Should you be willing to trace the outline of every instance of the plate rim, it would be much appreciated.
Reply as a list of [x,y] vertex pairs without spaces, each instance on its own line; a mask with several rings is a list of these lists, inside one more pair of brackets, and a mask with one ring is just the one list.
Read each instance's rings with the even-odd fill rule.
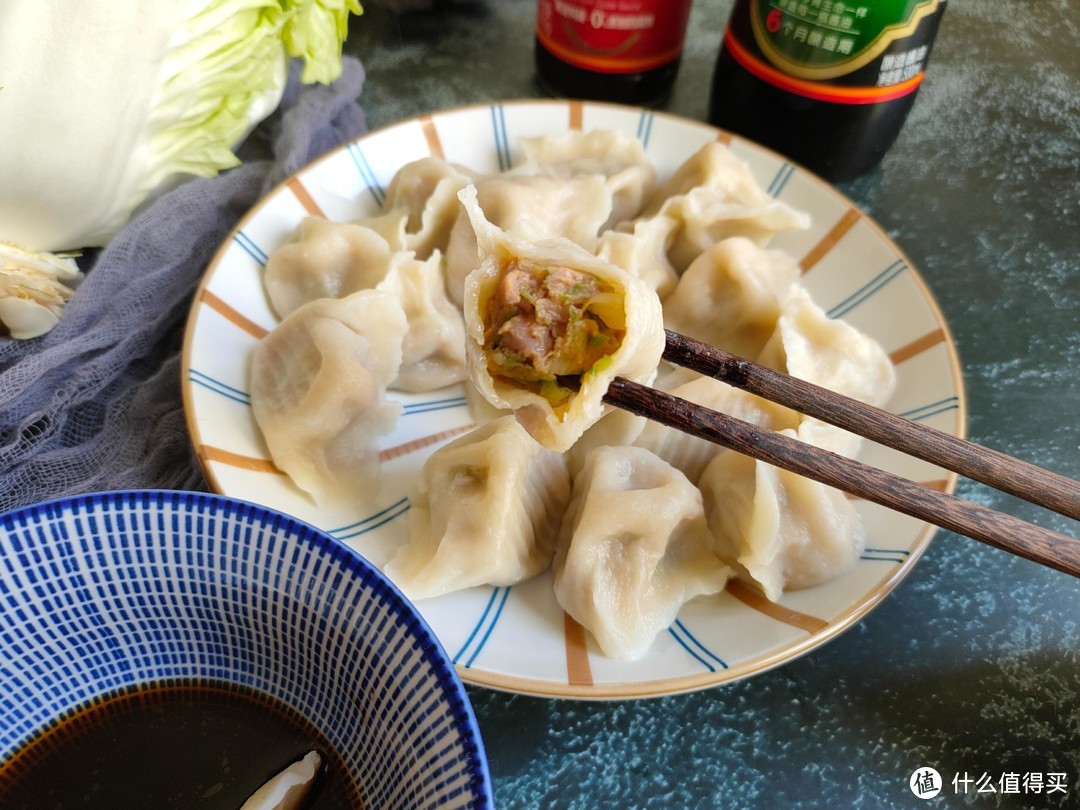
[[[180,366],[182,404],[189,440],[203,476],[216,496],[243,500],[224,491],[203,452],[195,411],[193,385],[189,377],[196,326],[207,288],[237,234],[297,178],[346,152],[351,146],[394,129],[417,125],[430,127],[436,117],[504,107],[545,106],[569,110],[580,122],[583,109],[593,107],[657,116],[683,126],[690,125],[714,133],[716,139],[728,145],[736,143],[789,165],[816,185],[818,192],[828,194],[850,211],[906,264],[907,272],[941,332],[956,403],[954,436],[966,439],[968,428],[968,404],[962,366],[954,337],[940,305],[918,267],[876,221],[843,192],[797,162],[750,139],[693,118],[666,111],[602,101],[542,98],[516,98],[466,103],[419,113],[383,124],[335,146],[295,170],[258,198],[237,220],[206,265],[193,296],[186,319]],[[866,596],[829,621],[825,628],[808,633],[806,637],[734,666],[714,672],[643,681],[583,685],[528,678],[453,664],[463,683],[521,695],[567,699],[596,700],[648,699],[692,692],[741,681],[800,658],[845,633],[878,606],[912,571],[940,529],[926,522],[912,540],[912,548],[905,560],[866,591]],[[945,469],[941,491],[954,494],[959,476]]]

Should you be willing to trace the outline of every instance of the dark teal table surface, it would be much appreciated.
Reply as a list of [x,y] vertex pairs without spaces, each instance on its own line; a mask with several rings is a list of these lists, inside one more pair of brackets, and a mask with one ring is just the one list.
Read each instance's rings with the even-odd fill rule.
[[[687,695],[643,701],[583,702],[525,697],[469,688],[488,750],[498,804],[504,808],[918,807],[1080,807],[1080,582],[942,530],[908,578],[855,628],[805,657],[748,680]],[[974,441],[1080,479],[1080,4],[1072,0],[953,0],[946,13],[925,82],[906,127],[878,170],[840,189],[883,226],[925,277],[951,328],[962,363],[968,402],[968,436]],[[361,58],[369,74],[361,99],[372,128],[413,115],[462,104],[541,95],[531,60],[535,3],[530,0],[491,0],[474,5],[440,3],[432,10],[396,14],[372,3],[353,24],[347,50]],[[704,121],[712,69],[731,0],[695,0],[681,72],[668,111]],[[1075,536],[1078,524],[962,479],[958,495]],[[908,789],[909,776],[926,765],[943,775],[946,787],[936,799],[921,801]],[[1042,776],[1043,791],[1013,792],[1009,774]],[[1065,792],[1049,789],[1064,773]]]

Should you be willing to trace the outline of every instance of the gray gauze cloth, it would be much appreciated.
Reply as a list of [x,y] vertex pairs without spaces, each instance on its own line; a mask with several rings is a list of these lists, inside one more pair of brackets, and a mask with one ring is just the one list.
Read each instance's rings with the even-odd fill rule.
[[124,488],[206,489],[187,431],[181,400],[180,354],[185,324],[194,293],[213,255],[242,215],[263,195],[316,156],[366,131],[365,117],[357,101],[365,76],[359,61],[346,56],[342,76],[331,86],[300,86],[295,64],[280,107],[249,136],[244,151],[262,154],[214,178],[191,180],[166,193],[137,215],[96,257],[56,327],[41,337],[24,341],[0,337],[0,511],[60,496]]

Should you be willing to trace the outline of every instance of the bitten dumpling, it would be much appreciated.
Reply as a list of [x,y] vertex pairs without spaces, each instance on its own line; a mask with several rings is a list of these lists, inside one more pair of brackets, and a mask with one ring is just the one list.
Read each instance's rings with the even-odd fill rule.
[[731,571],[712,550],[713,540],[706,525],[700,492],[677,470],[643,448],[606,446],[591,452],[581,473],[575,480],[570,504],[563,524],[553,565],[555,594],[563,609],[592,633],[605,655],[630,661],[645,654],[657,634],[672,624],[683,604],[697,596],[721,591]]
[[[548,449],[564,452],[605,412],[602,399],[615,376],[648,383],[654,376],[665,344],[660,299],[645,283],[564,239],[529,242],[507,234],[487,221],[476,202],[475,191],[471,186],[462,191],[462,199],[475,231],[482,265],[467,278],[465,308],[467,362],[470,377],[484,398],[497,407],[511,409],[528,432]],[[573,378],[578,390],[566,386],[564,378]]]
[[[599,232],[610,215],[612,208],[612,193],[601,175],[586,175],[561,178],[538,175],[510,175],[504,174],[478,181],[474,188],[476,204],[486,220],[497,227],[531,240],[562,237],[590,251],[594,249]],[[481,264],[472,216],[462,209],[450,235],[446,255],[446,283],[450,299],[460,305],[464,300],[464,279]]]
[[395,296],[367,289],[342,299],[318,299],[292,312],[258,344],[252,356],[251,395],[253,413],[275,464],[319,504],[340,501],[364,502],[378,493],[378,438],[392,431],[402,406],[385,398],[386,388],[398,373],[402,358],[402,343],[408,326],[405,315]]
[[[726,449],[706,467],[699,480],[708,525],[716,541],[717,552],[734,567],[739,577],[757,584],[769,600],[777,601],[786,589],[799,589],[821,584],[852,569],[865,545],[865,530],[852,502],[841,491]],[[814,438],[788,428],[780,433],[806,441]]]
[[351,223],[331,221],[316,217],[307,217],[300,222],[287,243],[273,251],[267,261],[264,273],[264,284],[271,303],[276,313],[283,318],[304,304],[320,298],[339,298],[364,289],[371,289],[387,275],[398,247],[388,241],[386,234],[372,227]]
[[412,599],[427,598],[482,584],[511,585],[534,576],[550,565],[560,521],[569,497],[570,484],[563,457],[538,445],[511,416],[503,416],[461,437],[433,453],[425,463],[410,500],[408,545],[402,547],[386,566],[387,575]]

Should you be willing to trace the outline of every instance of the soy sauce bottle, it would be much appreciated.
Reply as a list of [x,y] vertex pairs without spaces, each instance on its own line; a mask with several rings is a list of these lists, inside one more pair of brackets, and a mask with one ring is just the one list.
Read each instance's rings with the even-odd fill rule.
[[557,96],[648,106],[661,106],[669,97],[679,68],[692,0],[538,0],[535,42],[535,57],[538,80],[546,91]]
[[876,166],[894,142],[914,102],[947,0],[736,0],[715,67],[708,120],[715,125],[770,147],[834,183],[852,179]]

